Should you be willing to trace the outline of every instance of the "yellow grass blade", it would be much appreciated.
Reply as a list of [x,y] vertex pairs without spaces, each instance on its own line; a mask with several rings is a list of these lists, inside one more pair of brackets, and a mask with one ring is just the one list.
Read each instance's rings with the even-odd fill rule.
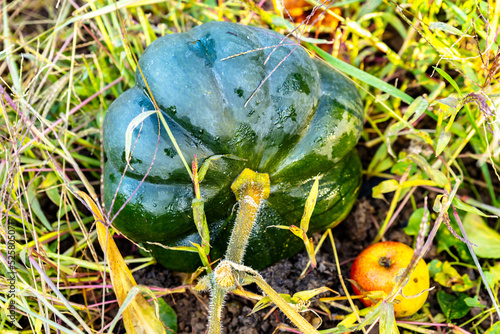
[[[84,192],[78,191],[78,195],[83,198],[91,210],[96,221],[99,242],[105,254],[107,262],[110,268],[110,273],[112,285],[120,307],[124,302],[130,290],[137,284],[126,264],[105,224],[105,220],[102,213],[93,200]],[[162,323],[156,316],[153,308],[145,299],[141,294],[137,294],[127,308],[123,313],[123,321],[127,334],[153,334],[166,333]]]

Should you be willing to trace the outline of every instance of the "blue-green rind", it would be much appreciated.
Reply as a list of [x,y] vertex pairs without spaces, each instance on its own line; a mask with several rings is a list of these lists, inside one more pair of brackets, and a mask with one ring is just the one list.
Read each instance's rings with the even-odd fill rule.
[[[261,209],[246,252],[245,263],[258,270],[295,253],[302,247],[302,241],[287,231],[268,226],[299,224],[306,199],[315,177],[320,177],[319,197],[310,225],[310,231],[321,230],[335,225],[344,218],[355,201],[361,180],[361,165],[354,147],[361,132],[363,116],[362,104],[355,86],[344,77],[324,64],[311,59],[301,48],[289,41],[276,48],[265,48],[279,44],[284,37],[271,31],[228,23],[217,22],[203,25],[183,34],[168,35],[152,43],[143,54],[139,63],[145,78],[183,153],[189,162],[195,153],[200,162],[211,155],[232,153],[247,161],[220,159],[213,162],[205,179],[200,185],[211,236],[211,259],[215,260],[224,254],[233,221],[233,208],[236,201],[230,190],[231,183],[245,167],[271,175],[271,195]],[[121,181],[126,164],[124,151],[126,126],[141,112],[154,109],[141,74],[137,71],[135,87],[122,94],[109,108],[104,123],[104,147],[107,158],[104,179],[106,208],[110,207],[113,199],[117,194],[112,210],[112,217],[121,209],[113,223],[124,234],[151,249],[159,262],[177,271],[193,271],[201,264],[196,253],[169,250],[146,243],[153,242],[171,246],[191,246],[191,242],[200,242],[192,217],[191,201],[194,195],[191,180],[163,127],[159,133],[157,114],[150,115],[134,132],[132,143],[133,151],[129,169]],[[225,60],[221,59],[254,50]],[[260,84],[258,91],[248,100]]]

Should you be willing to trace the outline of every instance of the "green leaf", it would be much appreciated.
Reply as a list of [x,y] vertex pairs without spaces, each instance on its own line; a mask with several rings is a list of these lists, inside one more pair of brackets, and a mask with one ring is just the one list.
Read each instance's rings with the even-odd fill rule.
[[459,199],[457,197],[453,197],[452,202],[452,203],[457,209],[485,217],[488,217],[495,218],[496,216],[487,215],[475,207],[472,206],[463,202]]
[[200,184],[203,180],[207,172],[211,162],[217,160],[221,158],[225,158],[242,161],[246,161],[246,159],[243,159],[235,155],[231,154],[225,154],[221,155],[215,155],[208,158],[204,160],[204,161],[198,172],[198,179]]
[[362,6],[358,14],[361,19],[364,15],[365,15],[373,12],[382,2],[382,0],[367,0]]
[[460,89],[458,85],[451,76],[441,69],[437,67],[434,67],[434,69],[450,83],[455,89],[459,95],[460,99],[464,98],[463,97]]
[[414,122],[425,112],[429,105],[428,101],[423,98],[420,96],[413,101],[407,109],[404,114],[404,119],[407,120],[412,116],[413,116],[409,123],[412,123]]
[[48,173],[47,175],[40,184],[39,187],[40,189],[48,188],[56,184],[59,179],[58,175],[55,173]]
[[380,315],[382,304],[382,302],[380,302],[375,305],[373,305],[369,307],[370,311],[369,312],[362,321],[357,327],[356,330],[360,330],[367,325],[373,323]]
[[382,301],[380,312],[380,322],[379,333],[382,334],[390,334],[394,333],[395,325],[394,307],[392,303],[389,303],[385,301]]
[[[268,296],[265,296],[256,303],[251,313],[255,313],[269,306],[274,304],[273,300]],[[288,294],[279,294],[279,296],[285,300],[288,304],[293,304],[292,297]]]
[[345,1],[341,1],[335,2],[335,7],[339,7],[349,5],[353,3],[361,2],[365,0],[343,0]]
[[467,213],[463,221],[464,227],[470,241],[475,244],[474,251],[478,257],[498,259],[500,258],[500,234],[496,231],[488,226],[480,216],[472,213]]
[[412,153],[407,156],[407,160],[408,159],[416,163],[425,173],[428,176],[440,187],[444,187],[448,182],[448,180],[444,174],[440,171],[432,167],[422,156]]
[[486,331],[484,334],[500,334],[500,321],[497,322],[487,330]]
[[389,126],[385,132],[385,133],[387,137],[396,135],[399,132],[406,127],[406,124],[402,122],[397,122]]
[[[421,223],[424,215],[425,209],[426,208],[418,208],[418,209],[414,211],[411,215],[409,219],[408,225],[404,228],[404,232],[408,235],[415,235],[415,236],[419,234],[420,226]],[[428,235],[428,230],[427,233]]]
[[496,263],[494,267],[493,265],[489,270],[484,273],[486,278],[486,280],[489,286],[493,288],[496,283],[497,285],[500,281],[500,263]]
[[326,292],[336,292],[326,287],[315,288],[317,289],[300,291],[294,294],[292,298],[292,300],[309,300],[319,294]]
[[166,328],[167,328],[166,333],[169,334],[173,334],[177,333],[178,328],[177,323],[177,317],[175,311],[165,302],[163,298],[159,298],[158,300],[159,308],[159,313],[160,319],[163,323]]
[[407,156],[406,152],[400,152],[398,155],[398,161],[393,165],[391,169],[391,173],[401,176],[406,172],[407,168],[411,166],[410,170],[409,175],[414,175],[417,170],[417,165],[413,163],[410,161],[403,159]]
[[436,155],[440,155],[448,144],[451,138],[451,132],[442,131],[440,134],[435,145]]
[[475,298],[470,298],[470,297],[465,299],[465,303],[470,307],[479,307],[483,308],[484,306],[479,301],[477,296],[473,297]]
[[464,33],[458,29],[450,25],[443,22],[431,22],[429,25],[429,29],[432,30],[439,30],[447,32],[456,35],[468,37],[472,37],[473,36]]
[[334,57],[328,53],[324,51],[315,45],[307,44],[307,47],[315,51],[319,55],[326,61],[338,70],[356,78],[361,81],[395,97],[400,99],[409,104],[411,104],[414,99],[405,93],[393,86],[365,72]]
[[[185,251],[190,252],[199,253],[198,248],[194,246],[175,246],[173,247],[165,246],[161,244],[153,242],[145,242],[148,244],[159,246],[166,249],[172,250]],[[193,245],[195,244],[191,242]]]
[[454,294],[448,294],[442,290],[437,292],[437,299],[441,309],[448,321],[450,320],[462,318],[470,311],[470,307],[465,303],[465,299],[468,298],[468,295],[464,293],[460,293],[458,296]]
[[199,234],[202,240],[202,244],[205,248],[205,252],[208,253],[210,245],[210,236],[208,226],[204,209],[204,199],[195,199],[192,200],[193,217]]
[[438,273],[442,271],[442,267],[443,263],[440,261],[436,259],[433,259],[428,265],[428,267],[429,273],[432,278]]
[[[445,224],[442,224],[440,227],[436,236],[437,244],[437,253],[441,252],[445,250],[451,251],[452,248],[455,248],[459,256],[463,261],[471,263],[472,259],[468,250],[467,245],[453,235]],[[449,213],[451,227],[456,231],[460,230],[453,216],[453,214],[450,209]]]
[[388,156],[387,145],[384,143],[378,148],[368,167],[367,172],[367,177],[373,176],[388,169],[392,167],[394,163],[393,162],[392,158]]
[[30,207],[31,210],[40,221],[45,227],[48,231],[52,231],[53,229],[50,223],[46,217],[39,202],[37,198],[37,192],[35,184],[35,182],[33,182],[28,186],[26,194],[26,198],[28,202],[26,207]]
[[255,313],[273,304],[272,300],[267,296],[261,299],[255,304],[253,309],[252,309],[251,313]]
[[443,195],[437,195],[435,199],[433,204],[433,208],[434,212],[439,213],[442,207],[442,203]]
[[59,206],[61,203],[61,198],[60,196],[58,187],[53,187],[46,189],[46,193],[49,198],[55,205]]
[[455,15],[453,17],[462,25],[468,22],[467,14],[453,2],[448,0],[445,0],[445,2],[453,11]]
[[457,106],[459,102],[460,101],[456,98],[451,96],[448,96],[448,97],[436,100],[431,104],[433,105],[437,103],[439,103],[451,108],[455,109]]

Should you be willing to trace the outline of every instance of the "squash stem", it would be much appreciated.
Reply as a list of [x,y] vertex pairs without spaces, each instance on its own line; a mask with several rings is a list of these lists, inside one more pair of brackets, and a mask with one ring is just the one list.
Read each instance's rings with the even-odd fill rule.
[[221,318],[222,310],[226,293],[221,287],[216,284],[212,286],[211,293],[211,299],[209,317],[209,323],[208,334],[221,334]]
[[252,228],[256,220],[260,205],[263,200],[268,198],[270,193],[270,184],[269,175],[264,173],[257,173],[247,168],[236,178],[231,187],[232,191],[234,192],[239,203],[239,208],[234,228],[233,228],[225,258],[230,261],[238,264],[242,264],[244,254]]

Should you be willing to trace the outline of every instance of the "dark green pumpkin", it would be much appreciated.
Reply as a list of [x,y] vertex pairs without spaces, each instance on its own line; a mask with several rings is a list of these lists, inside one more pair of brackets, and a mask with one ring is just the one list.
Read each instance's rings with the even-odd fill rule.
[[[195,28],[185,33],[168,35],[153,42],[140,58],[139,64],[152,93],[184,155],[190,161],[195,153],[200,162],[213,155],[231,153],[247,161],[220,159],[213,162],[201,186],[211,238],[211,261],[224,255],[234,218],[235,197],[229,186],[245,167],[270,175],[271,193],[261,208],[243,262],[255,269],[261,269],[300,250],[304,243],[288,231],[267,226],[299,224],[307,197],[315,177],[320,176],[319,196],[310,224],[311,233],[334,226],[346,216],[355,201],[361,181],[361,165],[354,147],[360,135],[363,116],[362,102],[355,86],[329,66],[314,60],[300,47],[287,40],[276,48],[268,48],[280,44],[284,37],[276,32],[232,23],[212,22]],[[201,243],[192,216],[193,185],[187,172],[165,131],[161,128],[158,146],[158,119],[153,114],[134,130],[131,165],[120,184],[125,165],[125,135],[128,124],[141,112],[154,109],[141,75],[137,72],[135,86],[121,95],[109,108],[104,123],[104,147],[107,158],[104,181],[106,206],[108,210],[116,194],[111,217],[130,199],[113,221],[119,231],[150,249],[161,264],[178,271],[193,272],[201,263],[196,253],[169,250],[145,243],[153,242],[171,246],[191,246],[190,241]],[[156,158],[141,187],[137,188],[150,166],[156,152]],[[265,81],[250,100],[250,95]]]

